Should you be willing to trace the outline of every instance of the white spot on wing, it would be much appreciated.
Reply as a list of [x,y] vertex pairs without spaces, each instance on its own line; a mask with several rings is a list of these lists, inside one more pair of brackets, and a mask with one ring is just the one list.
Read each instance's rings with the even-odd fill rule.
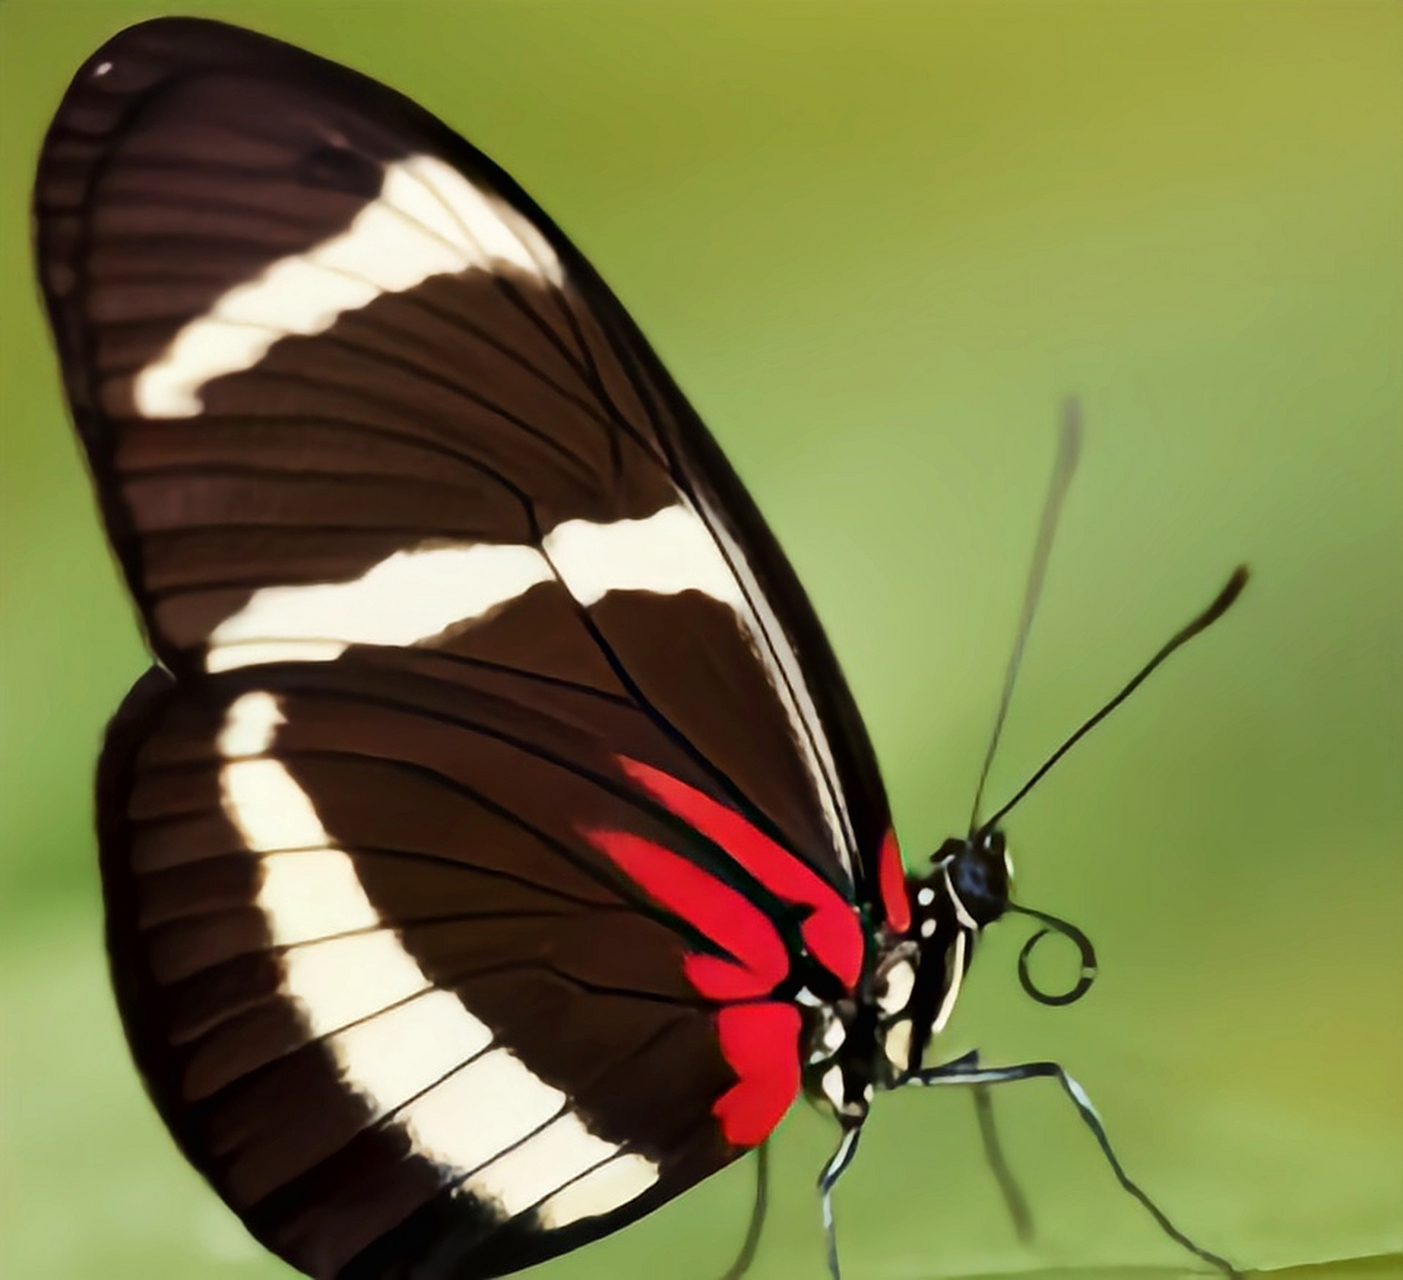
[[276,260],[254,279],[227,290],[206,313],[185,324],[162,354],[138,374],[131,389],[137,411],[150,418],[177,418],[200,414],[203,387],[214,378],[254,367],[280,337],[325,333],[343,313],[363,308],[381,294],[408,291],[432,276],[478,270],[495,272],[504,267],[557,283],[561,280],[559,261],[540,235],[498,197],[478,189],[453,167],[431,156],[415,156],[385,167],[380,196],[366,205],[345,230],[302,253]]
[[[287,848],[297,851],[272,853],[261,860],[262,880],[257,900],[267,919],[274,946],[285,946],[311,942],[359,930],[377,928],[381,919],[365,894],[351,859],[340,850],[328,847],[297,849],[296,833],[289,829]],[[257,763],[279,771],[304,802],[306,797],[276,761],[258,761],[239,766],[240,770]],[[305,812],[315,820],[309,804]]]
[[352,644],[409,645],[435,638],[521,596],[533,586],[552,579],[550,568],[538,550],[522,545],[471,544],[422,548],[397,552],[350,581],[312,585],[267,587],[255,592],[241,610],[223,621],[210,636],[206,666],[211,673],[281,659],[308,661],[333,660]]
[[339,657],[348,646],[344,642],[290,639],[274,641],[235,642],[208,652],[205,668],[212,673],[254,665],[291,661],[331,661]]
[[270,746],[278,725],[285,722],[276,699],[267,692],[245,694],[233,703],[227,713],[218,737],[217,746],[222,757],[227,760],[260,755]]
[[[317,848],[324,845],[327,837],[308,798],[281,763],[269,758],[246,758],[227,763],[221,776],[223,806],[227,815],[240,831],[249,849],[254,852]],[[364,897],[356,880],[355,891],[362,901]]]
[[658,1180],[659,1170],[653,1162],[635,1153],[623,1153],[612,1158],[553,1195],[538,1207],[538,1218],[545,1230],[557,1229],[582,1219],[605,1214],[635,1199]]
[[[386,1008],[432,989],[428,980],[391,931],[380,931],[332,938],[292,948],[283,954],[284,992],[297,1003],[311,1032],[319,1037],[375,1015]],[[359,1091],[370,1093],[352,1074],[353,1063],[341,1063],[343,1076]]]
[[[486,1165],[562,1112],[566,1102],[565,1094],[541,1081],[516,1057],[500,1047],[476,1059],[404,1108],[400,1116],[419,1153],[443,1166],[468,1172]],[[598,1158],[602,1158],[615,1149],[608,1143]]]
[[469,265],[491,269],[507,263],[526,273],[561,283],[560,266],[553,252],[530,224],[497,196],[475,187],[459,171],[431,156],[417,156],[390,167],[381,199],[401,214],[421,221],[430,214],[426,204],[400,174],[407,174],[440,205],[441,215],[430,224],[445,240],[465,250]]
[[493,1038],[488,1028],[467,1012],[454,994],[434,988],[372,1016],[331,1037],[329,1046],[370,1106],[376,1118],[402,1106],[488,1049]]
[[622,520],[605,524],[573,519],[559,525],[544,538],[544,551],[570,594],[582,605],[591,606],[612,591],[645,591],[671,595],[694,589],[737,610],[743,603],[738,584],[703,522],[686,507],[676,504],[639,520]]
[[599,1166],[618,1152],[618,1147],[591,1134],[575,1114],[567,1112],[474,1174],[465,1184],[465,1189],[477,1196],[498,1203],[507,1216],[518,1214],[532,1207],[563,1187],[565,1183]]

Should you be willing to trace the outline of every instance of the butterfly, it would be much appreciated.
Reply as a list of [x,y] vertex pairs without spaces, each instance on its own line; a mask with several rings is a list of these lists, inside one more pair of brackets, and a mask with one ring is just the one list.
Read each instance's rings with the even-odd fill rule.
[[[789,563],[724,456],[618,301],[560,230],[498,166],[407,98],[354,72],[262,35],[206,20],[162,19],[121,31],[78,70],[45,139],[34,193],[38,267],[68,397],[106,525],[155,659],[111,721],[97,776],[100,860],[113,984],[133,1056],[160,1114],[186,1157],[267,1249],[322,1280],[497,1277],[621,1228],[764,1144],[796,1098],[807,1094],[835,1116],[841,1138],[821,1180],[835,1277],[830,1193],[853,1156],[875,1092],[911,1084],[977,1086],[1048,1075],[1061,1082],[1127,1185],[1175,1237],[1201,1255],[1124,1175],[1081,1088],[1054,1063],[929,1062],[983,929],[1015,907],[1001,813],[906,873],[872,746],[825,635]],[[1239,578],[1192,627],[1206,626],[1241,588]]]

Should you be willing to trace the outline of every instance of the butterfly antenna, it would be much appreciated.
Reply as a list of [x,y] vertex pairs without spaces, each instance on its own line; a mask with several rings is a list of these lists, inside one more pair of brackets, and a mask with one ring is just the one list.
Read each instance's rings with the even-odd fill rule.
[[1068,751],[1137,689],[1172,653],[1220,619],[1239,597],[1249,578],[1249,571],[1245,565],[1239,565],[1211,604],[1171,638],[1155,655],[1115,696],[1086,721],[1058,748],[1013,797],[988,820],[975,834],[982,834],[994,829],[1002,818],[1066,755]]
[[1066,494],[1078,463],[1081,449],[1081,412],[1079,400],[1072,396],[1064,402],[1058,450],[1043,509],[1039,532],[1025,589],[1021,616],[1005,676],[1001,697],[992,732],[979,777],[969,827],[972,836],[979,828],[978,815],[988,774],[999,743],[1025,647],[1040,597],[1051,548]]

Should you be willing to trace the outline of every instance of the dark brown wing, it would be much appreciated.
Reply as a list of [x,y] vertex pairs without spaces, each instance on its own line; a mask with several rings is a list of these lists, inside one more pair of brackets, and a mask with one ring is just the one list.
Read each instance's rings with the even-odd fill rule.
[[[559,231],[497,166],[412,103],[366,78],[265,37],[210,22],[170,19],[126,30],[88,60],[61,105],[43,151],[35,194],[40,272],[72,402],[114,542],[158,656],[177,674],[330,652],[353,642],[452,644],[636,696],[838,886],[856,881],[864,896],[888,814],[870,745],[826,641],[792,571],[720,452],[612,295]],[[340,597],[294,594],[325,583],[345,586]],[[383,625],[345,620],[344,611],[387,615]],[[459,568],[474,547],[481,564]]]

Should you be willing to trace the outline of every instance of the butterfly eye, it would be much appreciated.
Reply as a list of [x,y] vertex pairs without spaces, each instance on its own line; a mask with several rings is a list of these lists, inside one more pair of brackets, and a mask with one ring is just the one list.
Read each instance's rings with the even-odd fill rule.
[[1007,907],[1010,884],[1002,837],[984,839],[975,845],[966,845],[949,865],[950,886],[958,901],[980,927],[998,919]]

